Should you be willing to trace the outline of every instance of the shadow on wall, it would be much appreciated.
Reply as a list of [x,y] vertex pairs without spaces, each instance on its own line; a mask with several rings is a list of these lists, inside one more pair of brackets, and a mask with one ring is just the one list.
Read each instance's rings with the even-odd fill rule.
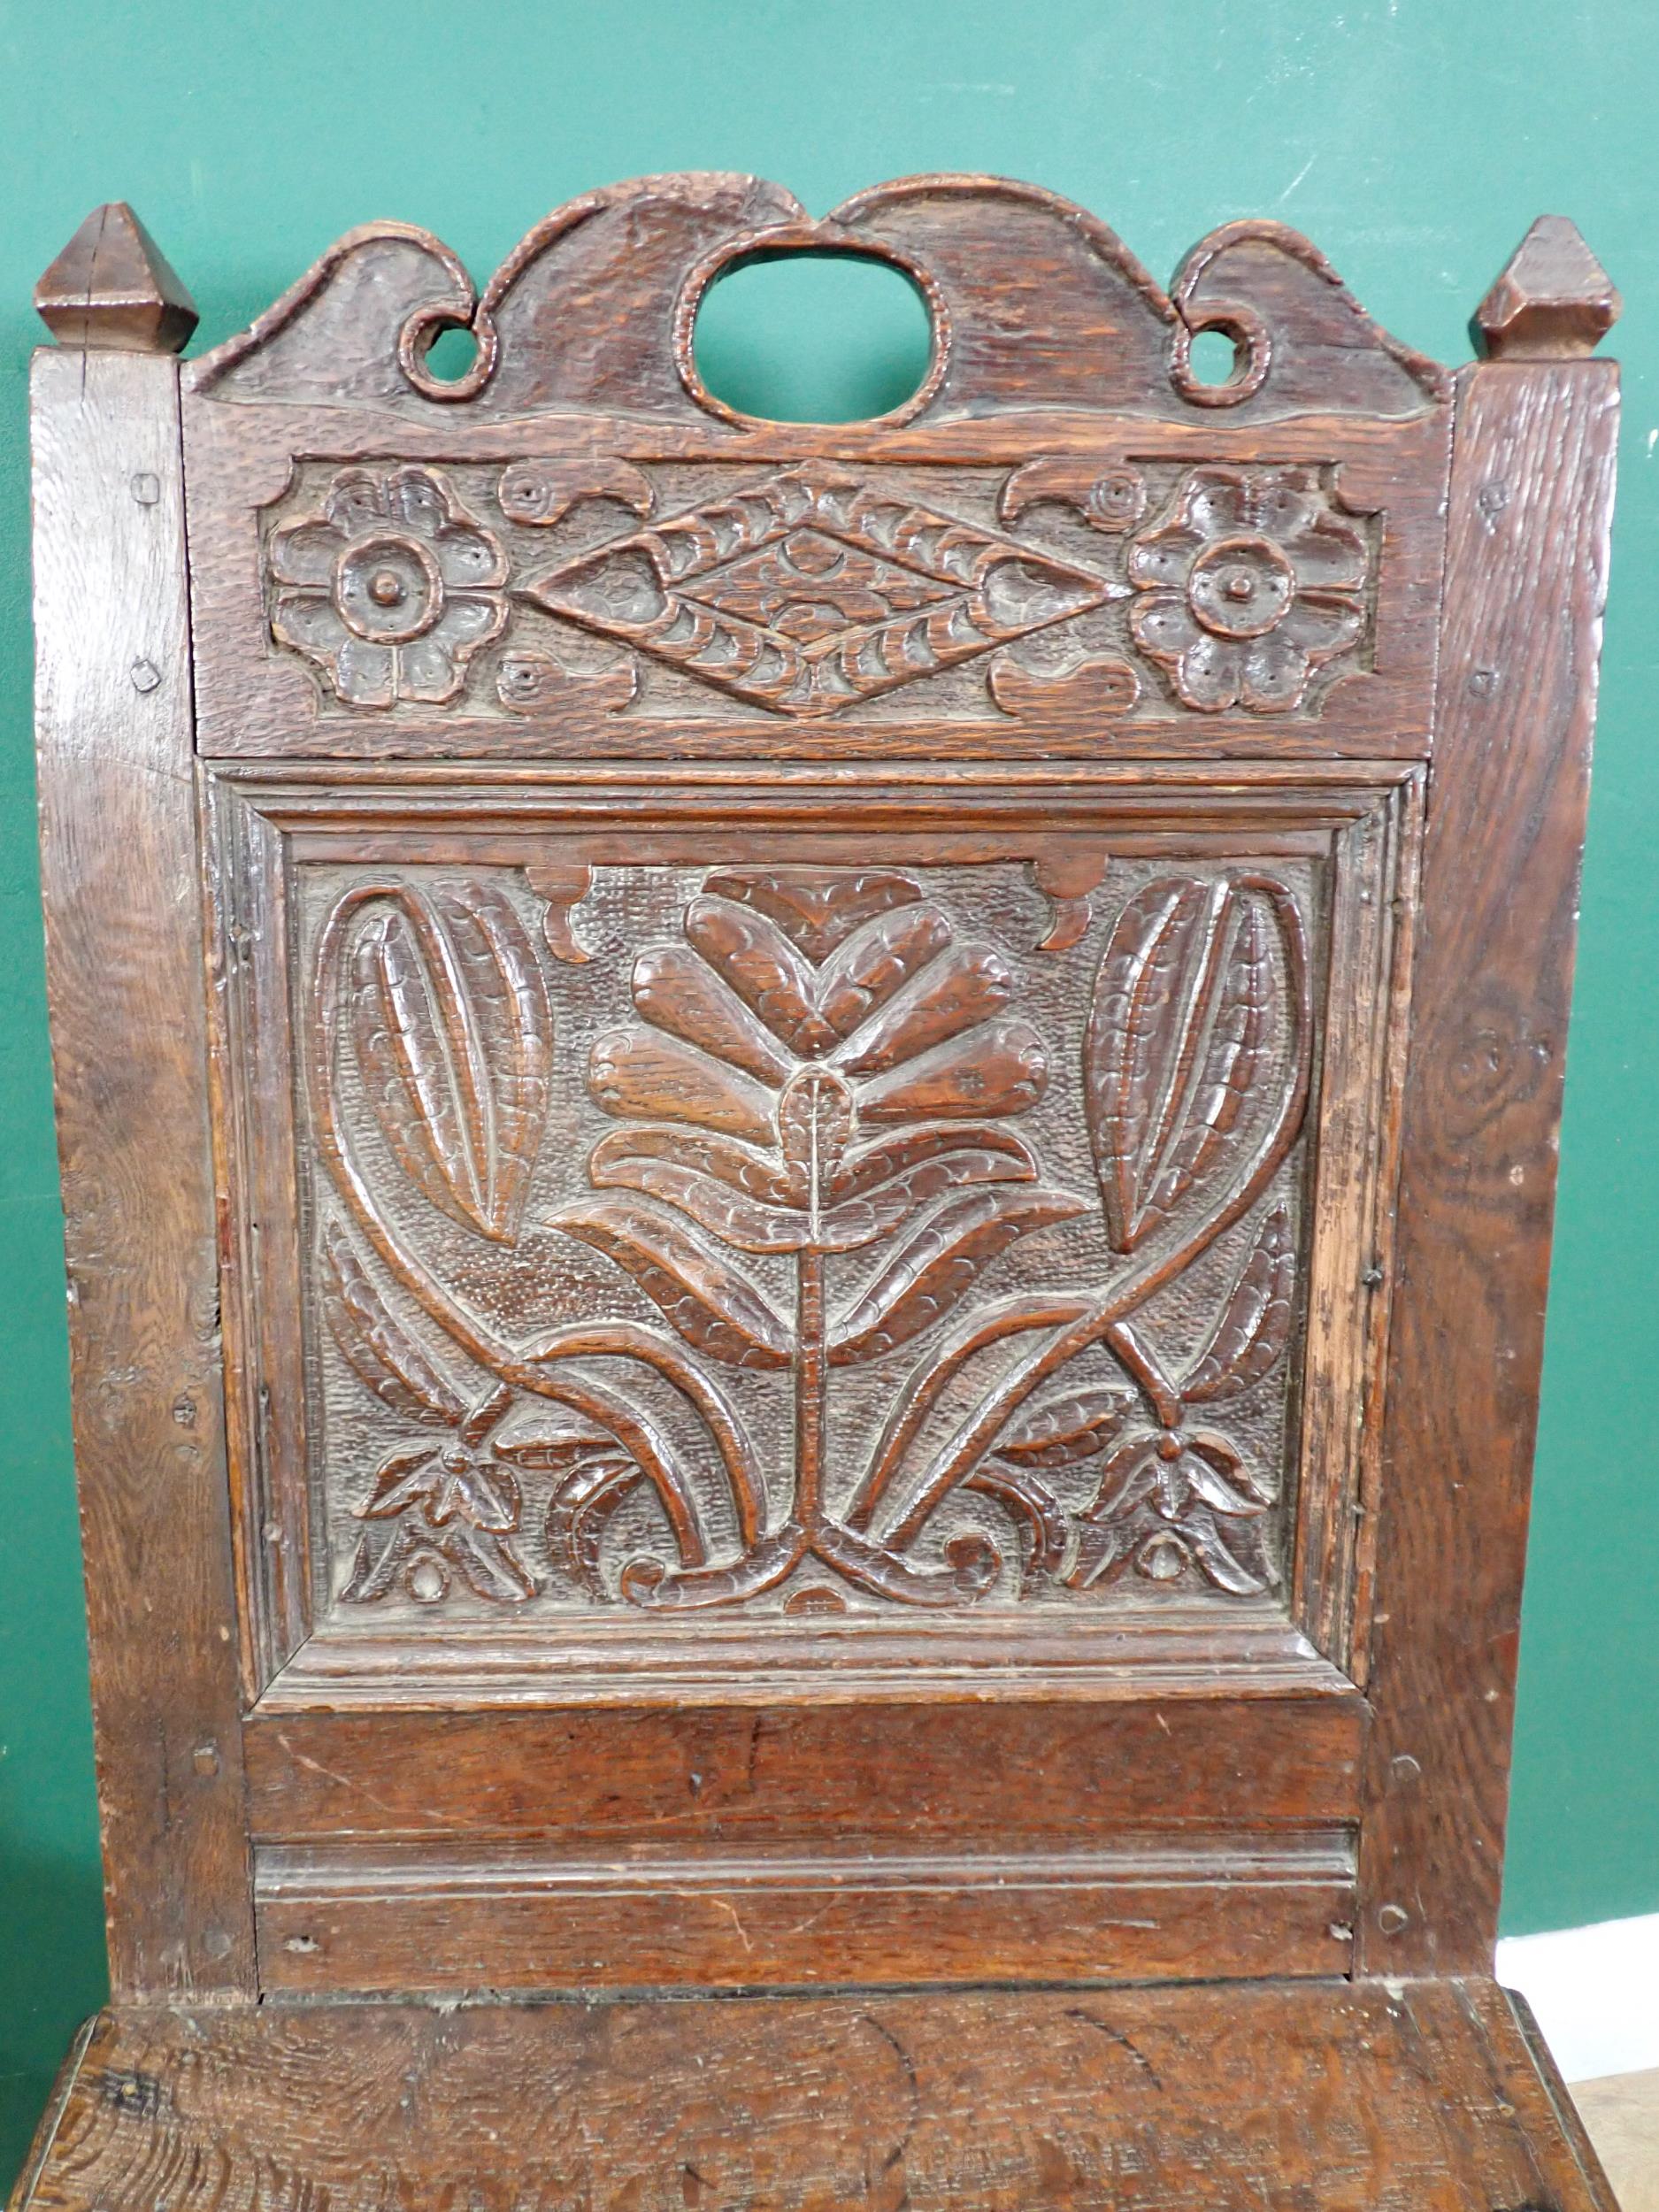
[[0,1938],[0,2181],[7,2185],[21,2165],[46,2105],[57,2071],[80,2022],[103,2004],[108,1993],[101,1885],[97,1866],[34,1856],[0,1839],[0,1898],[4,1900],[4,1933]]

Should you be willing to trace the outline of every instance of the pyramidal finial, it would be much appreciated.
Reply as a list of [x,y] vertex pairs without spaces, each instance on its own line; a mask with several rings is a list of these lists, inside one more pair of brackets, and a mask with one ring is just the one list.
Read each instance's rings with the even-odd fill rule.
[[35,307],[62,346],[75,348],[177,353],[187,343],[199,319],[194,301],[130,207],[119,202],[104,204],[91,212],[41,278],[34,294]]
[[1563,216],[1541,216],[1533,224],[1478,309],[1475,319],[1491,357],[1507,359],[1567,358],[1589,355],[1617,319],[1623,306],[1620,296],[1571,220]]

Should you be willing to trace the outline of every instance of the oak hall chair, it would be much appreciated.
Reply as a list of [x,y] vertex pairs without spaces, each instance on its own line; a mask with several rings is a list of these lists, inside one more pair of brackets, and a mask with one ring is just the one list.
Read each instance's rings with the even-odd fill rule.
[[[877,187],[820,221],[754,178],[694,173],[595,191],[541,222],[480,292],[436,238],[394,222],[353,231],[243,334],[180,366],[194,310],[127,208],[100,209],[43,279],[34,398],[42,839],[113,1995],[74,2048],[19,2197],[46,2212],[529,2208],[1592,2208],[1610,2200],[1534,2029],[1493,1978],[1523,1555],[1616,428],[1615,295],[1570,223],[1537,223],[1479,311],[1485,358],[1449,373],[1380,331],[1309,242],[1273,222],[1225,226],[1160,289],[1103,224],[1033,188],[951,175]],[[872,257],[910,278],[933,319],[930,373],[893,414],[829,427],[746,419],[699,382],[690,337],[704,289],[747,257],[797,251]],[[472,365],[446,380],[429,352],[445,329],[472,334]],[[1234,365],[1205,381],[1192,342],[1218,329]]]

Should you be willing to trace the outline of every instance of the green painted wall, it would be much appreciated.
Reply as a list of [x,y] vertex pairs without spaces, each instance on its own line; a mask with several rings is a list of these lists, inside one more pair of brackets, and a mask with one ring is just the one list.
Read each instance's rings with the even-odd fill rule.
[[[24,395],[33,280],[94,203],[130,198],[196,294],[207,343],[242,326],[349,224],[388,214],[432,227],[482,274],[544,211],[588,187],[655,169],[728,166],[773,175],[818,211],[868,182],[923,169],[984,169],[1041,181],[1093,207],[1161,277],[1192,240],[1225,218],[1263,212],[1305,228],[1393,332],[1448,361],[1465,357],[1465,319],[1534,213],[1571,212],[1624,289],[1627,436],[1609,632],[1529,1594],[1506,1926],[1514,1932],[1659,1909],[1659,1460],[1640,1381],[1654,1367],[1659,1265],[1659,998],[1652,979],[1659,934],[1659,758],[1649,724],[1659,570],[1659,226],[1654,221],[1659,10],[1643,0],[498,0],[490,7],[413,0],[0,0],[0,1273],[6,1325],[0,1402],[0,2170],[19,2156],[72,2024],[101,1996],[101,1929],[81,1601],[67,1440],[59,1239],[37,921],[29,727]],[[718,377],[789,412],[849,411],[903,373],[910,311],[848,291],[837,311],[869,357],[848,371],[773,311],[741,360],[730,326],[717,334]]]

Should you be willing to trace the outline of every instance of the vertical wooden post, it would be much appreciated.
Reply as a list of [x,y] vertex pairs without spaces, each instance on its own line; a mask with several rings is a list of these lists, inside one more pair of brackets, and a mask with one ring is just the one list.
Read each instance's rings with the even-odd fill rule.
[[120,2000],[252,1995],[254,1957],[242,1784],[219,1330],[217,1243],[209,1132],[204,975],[194,887],[198,877],[177,363],[196,318],[186,294],[126,208],[97,210],[42,280],[36,305],[66,344],[37,354],[33,378],[39,784],[58,1122],[64,1188],[76,1455],[91,1640],[93,1693],[112,1989]]
[[1570,223],[1548,217],[1536,225],[1484,303],[1479,317],[1491,356],[1461,378],[1450,500],[1448,551],[1404,1128],[1370,1689],[1374,1704],[1361,1857],[1360,1971],[1412,1976],[1490,1972],[1500,1901],[1521,1595],[1556,1173],[1556,1150],[1614,477],[1618,371],[1586,357],[1617,315],[1618,298]]

